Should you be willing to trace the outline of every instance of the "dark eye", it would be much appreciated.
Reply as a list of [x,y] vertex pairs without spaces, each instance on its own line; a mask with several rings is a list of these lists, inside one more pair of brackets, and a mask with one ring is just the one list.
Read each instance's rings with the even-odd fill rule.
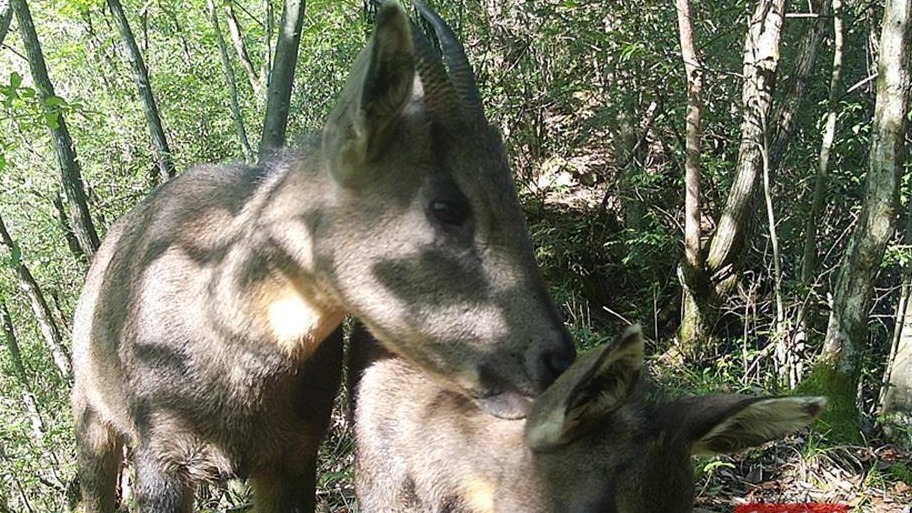
[[445,224],[459,226],[463,225],[467,220],[469,216],[469,212],[467,207],[450,201],[436,199],[431,201],[429,207],[430,212],[433,217],[440,222]]

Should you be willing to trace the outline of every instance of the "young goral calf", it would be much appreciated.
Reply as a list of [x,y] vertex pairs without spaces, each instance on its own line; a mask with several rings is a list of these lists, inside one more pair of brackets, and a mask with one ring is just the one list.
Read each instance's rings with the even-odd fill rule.
[[644,355],[640,328],[630,327],[611,343],[586,353],[538,398],[526,420],[503,420],[482,413],[471,399],[452,390],[379,347],[361,326],[352,336],[350,371],[355,378],[356,487],[362,512],[533,513],[681,513],[691,511],[694,491],[691,455],[733,452],[778,438],[811,423],[827,403],[822,397],[748,397],[731,394],[667,399],[639,375]]

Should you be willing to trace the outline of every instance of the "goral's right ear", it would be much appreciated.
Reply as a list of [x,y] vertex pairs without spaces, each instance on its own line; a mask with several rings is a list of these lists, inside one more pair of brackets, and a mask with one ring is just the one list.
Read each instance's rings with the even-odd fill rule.
[[580,428],[614,411],[625,403],[638,379],[643,360],[643,341],[640,327],[635,325],[628,328],[611,343],[591,351],[579,359],[569,368],[536,400],[526,421],[525,434],[527,443],[532,450],[541,451],[551,450],[570,441],[581,432]]
[[336,106],[330,115],[323,133],[323,151],[331,175],[342,185],[350,186],[358,182],[363,165],[377,158],[391,138],[395,120],[409,101],[415,77],[415,53],[410,30],[410,23],[403,9],[395,2],[388,1],[383,4],[376,18],[376,28],[371,40],[359,56]]

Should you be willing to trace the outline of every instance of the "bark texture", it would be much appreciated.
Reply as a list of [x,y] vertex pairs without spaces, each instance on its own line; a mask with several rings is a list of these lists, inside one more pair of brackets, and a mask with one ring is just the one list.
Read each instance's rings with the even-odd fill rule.
[[819,49],[827,28],[831,11],[830,0],[815,0],[808,3],[811,13],[817,15],[809,21],[798,21],[807,24],[807,29],[800,45],[795,68],[779,102],[774,107],[773,122],[771,127],[769,155],[770,171],[775,173],[794,135],[800,112],[807,108],[805,101],[806,91],[811,84],[816,66]]
[[[883,226],[887,233],[877,231],[869,236],[883,237],[882,245],[880,238],[865,246],[859,245],[857,252],[881,255],[892,230],[893,213],[891,208],[897,204],[898,181],[905,162],[904,136],[907,128],[908,91],[910,78],[910,61],[912,2],[908,0],[888,0],[885,6],[875,114],[875,139],[871,150],[868,191],[875,187],[870,183],[875,164],[879,167],[878,174],[884,182],[878,189],[883,196],[888,196],[893,202],[888,204],[883,200],[875,202],[871,216],[883,216],[882,220],[867,220],[862,210],[862,218],[868,226]],[[889,363],[887,387],[881,409],[885,431],[895,442],[912,449],[912,311],[908,299],[910,275],[907,271],[904,279],[905,301],[902,323],[893,358]],[[829,332],[824,354],[835,351],[835,355],[842,355],[836,344],[851,344],[853,339],[844,340],[837,337],[830,343]],[[837,369],[849,368],[851,362],[843,362],[839,358],[836,362]],[[844,331],[850,334],[863,328],[846,325]],[[867,283],[866,297],[870,296],[871,283]],[[831,316],[830,327],[838,328]],[[910,236],[908,232],[912,225],[911,220],[906,233],[907,241]],[[844,316],[843,322],[856,320]],[[860,222],[857,234],[863,229]],[[850,348],[848,355],[854,354]]]
[[692,331],[696,327],[704,324],[701,311],[695,297],[705,295],[708,291],[702,290],[705,281],[702,277],[703,261],[700,224],[701,212],[701,200],[700,177],[701,172],[700,151],[703,68],[695,49],[693,38],[693,26],[691,18],[689,0],[676,0],[677,15],[682,57],[687,81],[687,99],[685,144],[686,148],[685,159],[684,199],[685,207],[684,238],[684,257],[679,267],[679,280],[682,286],[682,319],[678,334],[679,339],[692,340],[698,335]]

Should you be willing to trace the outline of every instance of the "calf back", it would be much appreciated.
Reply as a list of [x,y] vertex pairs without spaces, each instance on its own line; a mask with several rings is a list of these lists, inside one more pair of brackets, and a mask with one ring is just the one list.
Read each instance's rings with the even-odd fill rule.
[[823,398],[757,398],[727,395],[667,399],[640,375],[643,346],[639,328],[630,328],[614,341],[585,355],[535,401],[527,421],[497,419],[480,412],[471,399],[424,375],[406,361],[382,350],[361,327],[352,335],[350,370],[360,377],[355,382],[356,488],[362,512],[540,513],[683,513],[691,510],[694,490],[691,455],[735,451],[776,438],[810,423],[826,404]]

